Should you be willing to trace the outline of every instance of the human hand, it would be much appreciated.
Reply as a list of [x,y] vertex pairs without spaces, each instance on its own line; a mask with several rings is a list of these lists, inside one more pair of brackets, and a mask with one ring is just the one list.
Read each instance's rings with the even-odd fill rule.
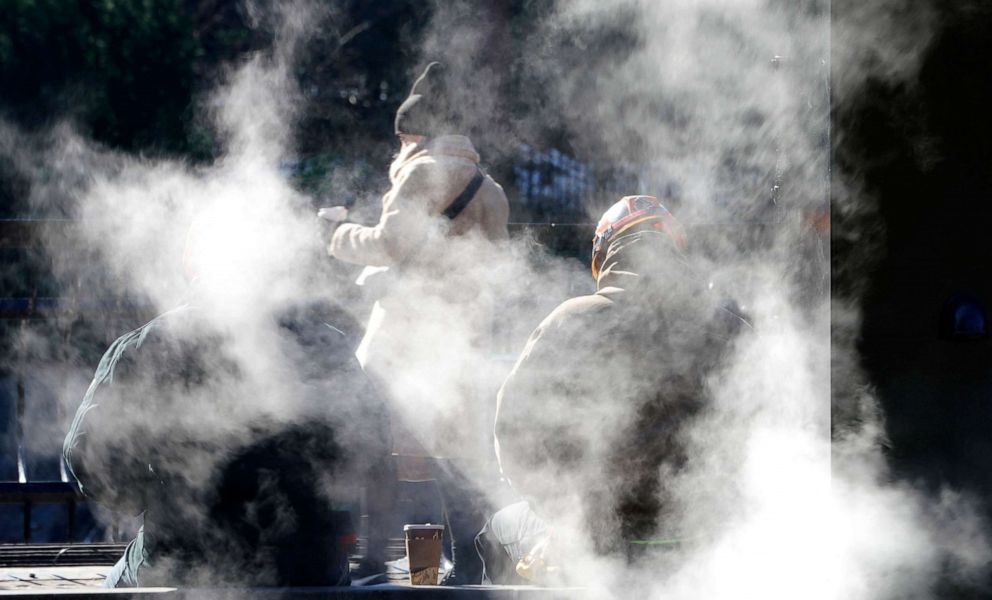
[[343,206],[334,206],[332,207],[325,207],[318,210],[317,216],[321,219],[332,222],[341,222],[346,220],[349,212],[347,208]]
[[338,225],[347,218],[348,210],[345,206],[324,207],[318,210],[315,222],[319,242],[323,247],[327,248]]
[[537,583],[545,583],[559,574],[560,569],[557,563],[558,557],[555,548],[555,541],[553,533],[548,533],[538,540],[531,550],[524,555],[518,562],[515,569],[518,575],[530,581]]

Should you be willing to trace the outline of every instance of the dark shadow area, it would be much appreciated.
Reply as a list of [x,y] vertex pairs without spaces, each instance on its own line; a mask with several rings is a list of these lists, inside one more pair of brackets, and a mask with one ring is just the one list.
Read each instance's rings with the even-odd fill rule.
[[[992,299],[992,176],[992,67],[991,8],[974,3],[959,2],[937,5],[937,33],[923,57],[918,81],[896,84],[869,79],[863,93],[834,108],[834,132],[840,142],[835,152],[835,170],[842,177],[863,177],[866,202],[877,201],[877,215],[835,225],[846,229],[835,235],[832,253],[834,293],[840,298],[861,297],[863,315],[858,344],[861,363],[885,413],[888,457],[896,477],[935,495],[946,487],[977,498],[986,517],[992,517],[992,352],[987,330],[987,307]],[[975,597],[975,590],[945,590],[946,597]],[[880,218],[881,228],[875,228],[870,218]],[[860,232],[858,240],[842,234]],[[834,64],[835,74],[846,66]]]

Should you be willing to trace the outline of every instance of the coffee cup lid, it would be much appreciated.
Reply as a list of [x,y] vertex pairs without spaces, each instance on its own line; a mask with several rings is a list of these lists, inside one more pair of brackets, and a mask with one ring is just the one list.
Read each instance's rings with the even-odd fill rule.
[[404,525],[404,531],[421,530],[443,530],[445,525],[439,524],[431,524],[408,524]]

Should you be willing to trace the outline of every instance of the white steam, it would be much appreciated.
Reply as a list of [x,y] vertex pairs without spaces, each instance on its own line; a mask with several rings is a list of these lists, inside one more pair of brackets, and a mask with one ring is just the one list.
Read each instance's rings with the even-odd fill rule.
[[[599,584],[639,582],[658,596],[694,598],[783,597],[864,598],[931,597],[940,581],[975,583],[992,559],[984,523],[969,500],[947,490],[936,505],[907,484],[893,483],[881,453],[883,426],[870,395],[853,383],[860,380],[853,342],[857,312],[845,298],[834,305],[837,343],[831,346],[831,302],[823,293],[809,295],[810,272],[828,270],[826,253],[807,253],[817,234],[803,221],[808,212],[825,206],[830,182],[829,101],[841,106],[871,78],[911,83],[936,21],[930,5],[909,7],[903,2],[855,3],[741,1],[630,2],[574,2],[561,4],[524,44],[522,69],[551,84],[550,99],[589,159],[641,165],[643,192],[652,193],[667,180],[677,180],[684,192],[675,213],[699,233],[718,232],[705,248],[715,274],[754,317],[756,333],[742,342],[730,363],[711,383],[713,407],[692,429],[689,467],[670,481],[684,510],[682,535],[692,540],[662,574],[650,567],[637,571],[590,557]],[[871,199],[860,194],[856,172],[835,181],[836,209],[843,215],[871,216]],[[588,43],[588,32],[613,28],[634,39],[625,52]],[[765,243],[736,246],[725,232],[754,227],[767,226]],[[835,401],[844,420],[831,442],[831,377],[841,388]],[[839,235],[870,236],[872,224],[863,219]],[[774,172],[781,174],[782,188],[773,206],[769,201]]]
[[[831,56],[845,67],[831,78],[838,103],[870,77],[911,79],[930,32],[930,10],[907,11],[898,1],[846,7],[831,40],[831,8],[824,2],[789,3],[764,0],[590,1],[562,3],[520,44],[526,49],[523,68],[546,83],[556,104],[518,117],[525,126],[553,112],[561,117],[591,160],[637,165],[643,187],[627,193],[654,193],[673,180],[683,189],[674,211],[697,235],[699,259],[752,316],[756,331],[740,341],[729,361],[707,382],[712,403],[690,429],[687,468],[666,478],[681,518],[678,536],[688,541],[672,554],[633,567],[592,554],[577,514],[562,514],[557,525],[576,546],[574,570],[594,594],[675,598],[925,598],[941,576],[972,583],[985,570],[992,555],[983,523],[968,500],[946,490],[936,506],[906,484],[892,483],[880,451],[884,428],[868,392],[847,382],[859,380],[851,334],[858,318],[848,302],[832,305],[825,293],[810,292],[810,273],[827,271],[826,255],[806,252],[816,236],[802,224],[806,212],[826,206],[830,179],[828,75]],[[240,66],[215,96],[212,107],[225,141],[225,155],[209,167],[112,155],[60,130],[52,171],[79,186],[66,190],[81,225],[74,240],[93,261],[62,265],[64,275],[107,269],[120,288],[167,311],[185,297],[183,254],[189,228],[196,220],[198,292],[212,320],[240,330],[231,351],[257,375],[281,374],[285,367],[260,319],[295,298],[345,295],[312,276],[328,258],[317,253],[308,200],[289,186],[277,165],[291,153],[289,136],[297,97],[291,75],[294,47],[306,36],[306,11],[285,10],[275,49]],[[577,264],[537,254],[522,240],[494,253],[465,244],[461,251],[487,257],[465,276],[501,293],[485,299],[496,319],[510,322],[512,352],[557,302],[591,284]],[[455,354],[490,373],[472,392],[487,412],[507,364],[492,366],[492,343],[484,351],[465,343],[475,318],[429,313],[401,350],[418,361],[397,383],[432,395],[441,410],[452,410],[465,395],[443,357]],[[441,10],[424,50],[439,53],[466,82],[500,75],[475,68],[481,23],[451,32],[451,15]],[[619,28],[633,40],[628,50],[599,61],[580,45],[559,45],[600,28]],[[840,409],[860,415],[831,438],[831,379],[844,382]],[[860,212],[857,180],[844,182],[838,210]],[[499,104],[478,97],[476,122],[488,122]],[[275,390],[265,408],[275,414],[291,390]],[[781,173],[782,193],[771,202],[775,173]],[[831,348],[831,319],[842,335]],[[366,306],[348,309],[364,319]],[[442,32],[453,40],[446,55]],[[431,282],[407,281],[412,290]]]

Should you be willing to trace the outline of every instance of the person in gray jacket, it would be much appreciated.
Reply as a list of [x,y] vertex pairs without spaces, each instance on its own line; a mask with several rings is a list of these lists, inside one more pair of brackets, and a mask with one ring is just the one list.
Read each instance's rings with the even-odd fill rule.
[[[105,581],[108,587],[158,586],[329,586],[349,583],[348,550],[355,532],[348,508],[376,459],[388,453],[388,433],[385,409],[353,355],[358,338],[345,313],[327,301],[298,301],[253,315],[247,320],[223,321],[194,283],[189,301],[116,340],[105,353],[74,417],[64,443],[63,456],[84,496],[117,512],[141,516],[143,525]],[[238,298],[246,306],[262,306],[259,298]],[[247,348],[271,353],[266,357],[244,352]],[[264,348],[244,341],[264,338]]]

